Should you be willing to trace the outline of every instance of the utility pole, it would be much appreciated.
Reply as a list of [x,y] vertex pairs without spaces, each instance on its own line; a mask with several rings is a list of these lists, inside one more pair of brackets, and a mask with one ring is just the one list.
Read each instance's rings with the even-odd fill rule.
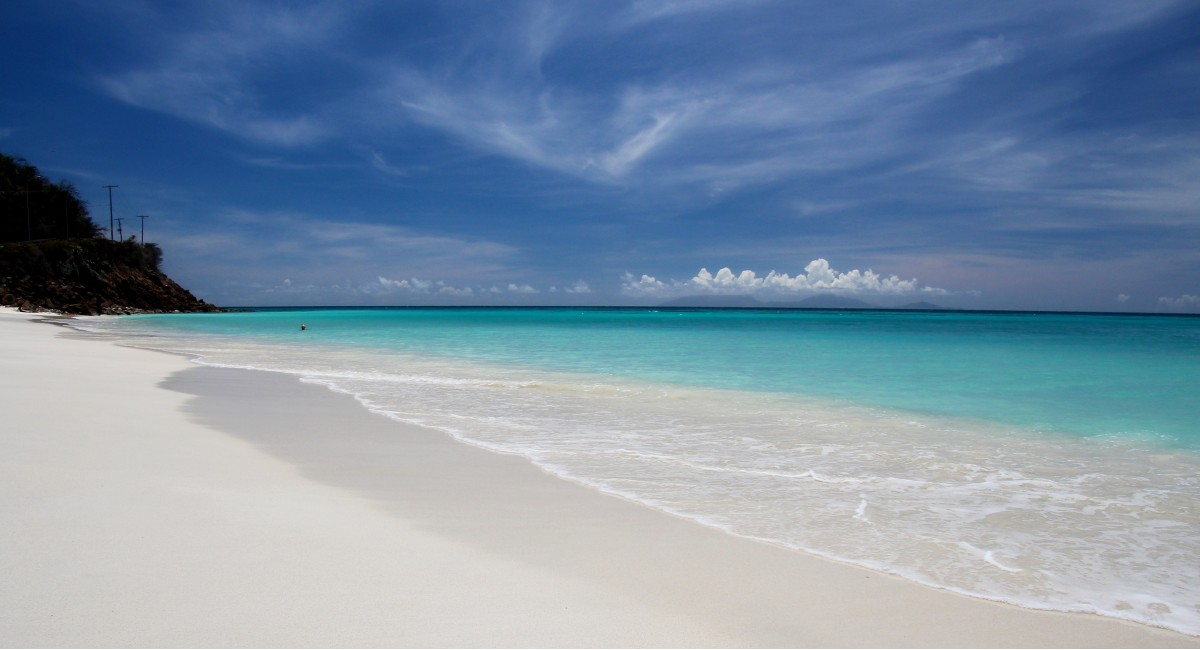
[[123,234],[122,223],[125,218],[116,218],[117,231],[118,235],[120,241],[123,241]]
[[141,234],[140,239],[143,250],[145,247],[144,226],[145,220],[149,215],[139,215],[137,216],[141,221]]
[[112,194],[112,189],[119,186],[116,185],[108,185],[102,186],[108,189],[109,198],[110,218],[110,241],[114,239],[113,234],[113,217]]

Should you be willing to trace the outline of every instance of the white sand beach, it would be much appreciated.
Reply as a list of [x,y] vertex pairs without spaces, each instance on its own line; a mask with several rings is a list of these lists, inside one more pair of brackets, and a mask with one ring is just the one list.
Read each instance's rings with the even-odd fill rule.
[[183,357],[128,348],[41,322],[36,316],[3,309],[0,315],[0,574],[0,645],[7,647],[255,646],[475,647],[1200,647],[1200,638],[1095,616],[1032,611],[931,589],[875,572],[736,537],[549,476],[522,459],[473,448],[441,434],[373,415],[350,398],[284,375],[196,366]]

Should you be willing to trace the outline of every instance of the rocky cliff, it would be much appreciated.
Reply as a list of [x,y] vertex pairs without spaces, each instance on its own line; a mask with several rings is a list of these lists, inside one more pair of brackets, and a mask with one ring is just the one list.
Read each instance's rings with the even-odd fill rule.
[[216,307],[198,299],[159,270],[155,255],[132,242],[115,242],[99,238],[88,238],[0,244],[0,305],[13,306],[25,311],[51,311],[69,314],[110,314],[221,311]]

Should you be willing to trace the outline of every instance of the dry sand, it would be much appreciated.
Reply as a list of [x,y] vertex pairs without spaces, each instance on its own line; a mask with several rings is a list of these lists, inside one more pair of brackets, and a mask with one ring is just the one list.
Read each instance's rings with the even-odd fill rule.
[[278,374],[199,367],[181,357],[117,346],[0,310],[0,540],[0,644],[7,646],[171,646],[748,647],[1200,647],[1198,638],[1100,617],[1031,611],[934,590],[874,572],[735,537],[546,475],[522,459],[472,448],[433,431],[400,424],[368,412],[348,397]]

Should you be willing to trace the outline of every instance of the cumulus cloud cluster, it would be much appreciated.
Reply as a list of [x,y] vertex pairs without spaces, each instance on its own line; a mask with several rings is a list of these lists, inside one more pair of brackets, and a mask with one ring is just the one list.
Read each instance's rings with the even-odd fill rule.
[[623,279],[622,292],[627,295],[643,297],[668,297],[686,295],[791,295],[814,293],[900,295],[920,294],[929,295],[947,295],[947,290],[920,285],[916,279],[904,280],[895,275],[885,277],[869,269],[865,271],[855,269],[842,273],[836,272],[824,258],[809,262],[804,273],[793,276],[773,270],[763,277],[751,270],[744,270],[736,274],[728,267],[723,267],[715,275],[704,268],[689,280],[664,282],[650,275],[633,276],[627,273]]
[[1185,294],[1178,297],[1161,297],[1159,300],[1160,305],[1164,308],[1171,311],[1196,312],[1200,312],[1200,295]]
[[527,295],[541,294],[541,291],[528,284],[509,283],[505,286],[493,285],[488,287],[455,286],[442,281],[432,281],[415,278],[405,279],[391,279],[379,275],[377,285],[368,285],[365,292],[374,294],[397,292],[409,294],[428,296],[471,297],[471,296],[512,294]]
[[[116,102],[234,136],[214,142],[243,152],[250,173],[270,169],[255,185],[273,189],[250,201],[220,181],[183,174],[187,185],[215,193],[196,205],[280,205],[277,215],[213,220],[182,204],[176,212],[195,215],[186,240],[172,240],[175,264],[192,264],[192,285],[291,276],[293,300],[325,300],[324,294],[298,294],[300,286],[371,296],[561,298],[568,303],[592,288],[560,277],[562,250],[593,250],[606,268],[642,268],[637,255],[661,243],[727,260],[797,233],[809,249],[894,260],[940,259],[921,275],[964,278],[984,267],[954,262],[982,255],[996,261],[990,276],[1010,286],[1071,294],[1102,286],[1142,286],[1109,267],[1102,275],[1078,273],[1080,260],[1159,259],[1158,269],[1195,263],[1184,243],[1196,239],[1195,203],[1200,194],[1200,138],[1189,77],[1194,51],[1177,32],[1197,11],[1184,1],[960,3],[875,4],[866,16],[856,4],[649,0],[607,3],[523,2],[471,5],[447,12],[439,3],[335,2],[246,3],[223,0],[205,3],[129,3],[79,11],[124,45],[73,75]],[[798,274],[704,269],[685,281],[627,274],[620,287],[627,298],[736,293],[785,297],[814,293],[940,296],[946,291],[868,269],[836,272],[821,258]],[[675,228],[716,203],[745,221],[736,243],[706,229]],[[1170,272],[1154,292],[1164,310],[1197,311],[1197,298]],[[326,204],[337,188],[348,188],[345,204],[318,215],[288,215],[295,205]],[[565,205],[586,205],[570,228],[553,218]],[[470,187],[461,200],[441,201],[447,187]],[[64,61],[92,59],[64,42]],[[1054,260],[1059,266],[1033,270],[1028,260]],[[433,212],[456,213],[436,224]]]
[[[399,279],[377,276],[374,280],[357,282],[350,280],[329,284],[298,281],[288,278],[276,283],[250,282],[233,283],[240,292],[255,296],[269,304],[281,297],[291,303],[296,297],[307,303],[320,302],[331,304],[393,304],[410,302],[414,304],[485,304],[494,298],[537,295],[545,293],[532,285],[513,283],[469,286],[455,284],[441,280],[428,280],[414,277]],[[570,293],[587,293],[591,290],[580,290],[579,285],[587,286],[581,282],[566,291]],[[548,291],[552,293],[560,290],[551,286]]]
[[[458,286],[442,281],[421,280],[417,278],[401,279],[393,279],[378,275],[377,283],[371,283],[358,288],[363,293],[379,294],[388,293],[399,293],[426,296],[459,297],[514,295],[542,295],[543,291],[529,284],[506,283],[502,285],[496,284],[489,286]],[[593,291],[585,281],[580,280],[569,286],[561,288],[556,285],[551,286],[544,292],[551,293],[563,293],[576,295],[589,294]]]
[[556,293],[561,292],[569,294],[580,295],[588,294],[592,293],[592,290],[588,283],[582,280],[578,280],[573,284],[569,286],[561,288],[552,285],[549,289],[549,293]]

